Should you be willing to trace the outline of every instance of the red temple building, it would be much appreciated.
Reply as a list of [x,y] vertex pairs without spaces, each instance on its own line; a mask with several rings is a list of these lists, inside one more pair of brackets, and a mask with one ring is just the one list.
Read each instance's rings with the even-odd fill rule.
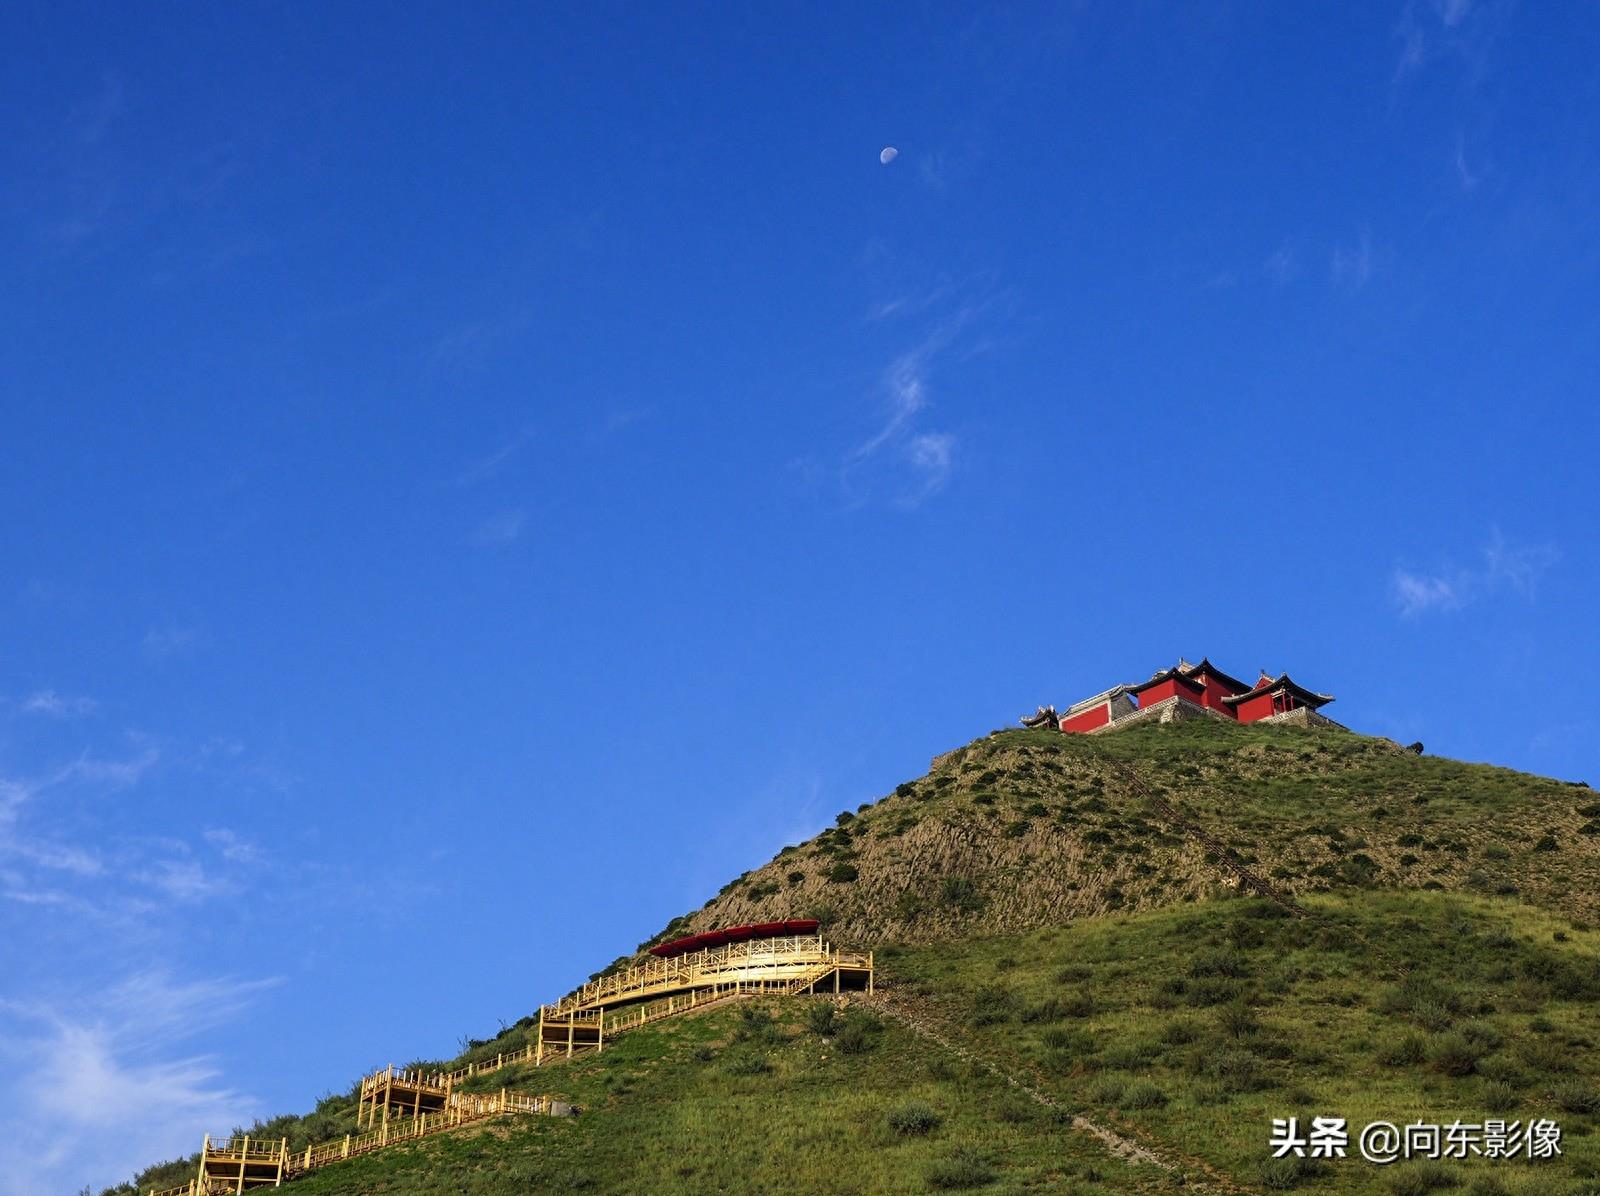
[[1137,708],[1127,686],[1119,686],[1071,706],[1059,720],[1059,730],[1071,732],[1086,732],[1098,729],[1135,712]]
[[1022,720],[1029,727],[1054,722],[1063,733],[1090,733],[1147,721],[1165,722],[1194,717],[1212,717],[1245,724],[1261,721],[1293,722],[1308,725],[1337,725],[1319,713],[1320,708],[1334,700],[1332,696],[1311,691],[1292,681],[1286,673],[1274,678],[1265,673],[1252,685],[1223,672],[1204,658],[1196,665],[1180,659],[1177,665],[1159,672],[1140,684],[1119,685],[1068,707],[1065,713],[1056,718],[1053,707],[1041,707],[1039,713]]
[[1332,696],[1307,690],[1293,682],[1286,673],[1274,679],[1263,673],[1254,687],[1247,692],[1231,695],[1222,699],[1223,703],[1234,711],[1239,722],[1247,723],[1286,714],[1299,709],[1314,711],[1334,700]]

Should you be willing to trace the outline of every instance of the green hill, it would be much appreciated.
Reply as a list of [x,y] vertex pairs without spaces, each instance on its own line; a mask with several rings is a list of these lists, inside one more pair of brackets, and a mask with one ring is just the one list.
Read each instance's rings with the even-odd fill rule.
[[[877,947],[883,991],[877,998],[764,998],[665,1021],[618,1038],[605,1052],[526,1074],[507,1068],[480,1082],[564,1095],[585,1110],[577,1119],[509,1118],[333,1165],[292,1185],[306,1195],[568,1192],[1115,1192],[1300,1190],[1334,1192],[1600,1193],[1599,935],[1600,796],[1587,787],[1429,757],[1344,731],[1194,722],[1091,737],[1008,730],[939,758],[930,772],[742,877],[650,941],[742,922],[815,915],[841,944]],[[1356,1157],[1320,1162],[1268,1159],[1272,1118],[1327,1114],[1352,1122],[1552,1117],[1564,1128],[1563,1156],[1534,1164],[1485,1160],[1379,1168]],[[303,1143],[341,1135],[353,1124],[354,1091],[251,1131]],[[456,1062],[525,1046],[531,1026],[521,1023]],[[177,1162],[141,1175],[140,1189],[184,1181],[194,1164]]]

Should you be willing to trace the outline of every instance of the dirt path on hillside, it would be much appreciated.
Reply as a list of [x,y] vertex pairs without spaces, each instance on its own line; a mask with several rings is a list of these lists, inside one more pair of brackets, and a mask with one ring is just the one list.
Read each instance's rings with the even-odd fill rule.
[[949,1053],[992,1074],[1035,1103],[1068,1116],[1071,1127],[1095,1138],[1115,1157],[1128,1164],[1147,1164],[1169,1172],[1184,1170],[1190,1173],[1199,1172],[1204,1178],[1193,1181],[1198,1189],[1233,1193],[1250,1192],[1200,1158],[1175,1156],[1137,1141],[1122,1132],[1070,1110],[1048,1093],[994,1061],[956,1040],[961,1033],[927,1002],[901,992],[880,990],[866,1002]]

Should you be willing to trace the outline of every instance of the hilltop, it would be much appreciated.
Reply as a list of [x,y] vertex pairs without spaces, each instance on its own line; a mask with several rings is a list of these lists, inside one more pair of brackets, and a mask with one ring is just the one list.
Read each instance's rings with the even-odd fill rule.
[[801,913],[822,918],[841,939],[861,943],[919,943],[995,934],[1215,897],[1239,885],[1238,864],[1287,896],[1347,886],[1465,891],[1511,896],[1590,919],[1600,913],[1600,796],[1588,789],[1514,771],[1418,755],[1389,741],[1345,732],[1198,720],[1089,737],[1044,730],[1004,730],[937,758],[927,775],[838,818],[835,826],[730,883],[700,910],[668,925],[657,938]]
[[[665,1021],[622,1035],[604,1052],[543,1069],[509,1067],[477,1083],[557,1093],[585,1110],[577,1119],[513,1118],[326,1167],[291,1186],[306,1196],[597,1191],[893,1193],[968,1188],[999,1192],[1422,1191],[1471,1180],[1477,1192],[1592,1192],[1600,1175],[1600,1076],[1591,1003],[1600,999],[1600,795],[1584,786],[1426,756],[1342,729],[1228,725],[1204,720],[1083,737],[1046,730],[1001,731],[937,758],[929,771],[747,873],[641,946],[736,923],[816,916],[836,942],[877,949],[884,992],[874,998],[759,998]],[[1319,1113],[1366,1119],[1557,1116],[1568,1136],[1555,1163],[1376,1168],[1357,1159],[1334,1164],[1265,1159],[1271,1118]],[[349,1132],[356,1092],[328,1096],[313,1113],[256,1127],[297,1147]],[[531,1019],[476,1044],[452,1066],[524,1049],[534,1030]],[[149,1171],[141,1187],[183,1182],[193,1162]]]

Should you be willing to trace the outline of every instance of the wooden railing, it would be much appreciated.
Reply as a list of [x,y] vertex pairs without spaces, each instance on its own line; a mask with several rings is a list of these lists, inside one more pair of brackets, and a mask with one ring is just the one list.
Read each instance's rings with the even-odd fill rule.
[[[362,1079],[359,1091],[363,1102],[398,1083],[444,1099],[444,1108],[390,1120],[339,1140],[311,1145],[290,1154],[282,1141],[258,1155],[246,1138],[237,1141],[250,1162],[283,1160],[282,1176],[289,1179],[339,1160],[447,1130],[474,1120],[509,1113],[550,1113],[552,1098],[511,1092],[475,1094],[456,1091],[462,1081],[515,1064],[534,1065],[600,1048],[607,1037],[733,997],[764,993],[796,994],[841,971],[865,971],[870,988],[874,964],[872,953],[837,952],[819,935],[802,935],[731,943],[668,959],[655,959],[591,982],[540,1010],[540,1036],[519,1051],[502,1052],[449,1071],[386,1067]],[[225,1181],[205,1174],[206,1157],[244,1164],[239,1156],[224,1157],[236,1139],[207,1138],[197,1179],[149,1196],[205,1196],[238,1190],[238,1178]],[[546,1026],[594,1027],[596,1042],[570,1042],[564,1049],[540,1050]]]
[[502,1089],[499,1093],[475,1094],[451,1093],[443,1110],[384,1123],[363,1133],[348,1135],[343,1139],[308,1147],[289,1156],[287,1175],[296,1176],[338,1160],[370,1152],[394,1143],[430,1135],[473,1121],[506,1113],[550,1113],[552,1097],[517,1093]]
[[[872,954],[836,951],[821,936],[794,936],[786,938],[748,941],[702,950],[676,959],[652,960],[617,974],[591,982],[540,1010],[544,1021],[564,1024],[576,1013],[597,1011],[610,1003],[637,1000],[660,992],[663,998],[646,1006],[648,1014],[629,1009],[607,1010],[604,1027],[607,1037],[728,997],[759,992],[799,993],[837,968],[872,969]],[[449,1071],[383,1068],[362,1079],[361,1095],[370,1096],[392,1078],[437,1093],[453,1090],[466,1080],[513,1065],[538,1066],[569,1057],[563,1052],[539,1052],[537,1042],[529,1042],[523,1049],[500,1053]],[[735,991],[717,991],[739,983],[722,979],[729,972],[785,972],[800,968],[798,974],[780,976],[771,987],[759,987],[751,980]]]
[[[511,1113],[550,1114],[555,1103],[551,1097],[513,1092],[503,1089],[497,1093],[475,1094],[452,1093],[442,1111],[385,1123],[365,1132],[289,1152],[281,1139],[258,1149],[246,1139],[208,1139],[202,1154],[201,1169],[211,1159],[271,1162],[283,1159],[283,1178],[295,1178],[328,1164],[454,1128],[467,1123]],[[152,1190],[149,1196],[204,1196],[236,1190],[237,1180],[223,1180],[202,1175],[188,1183],[159,1191]]]
[[[546,1015],[561,1016],[576,1010],[636,999],[660,991],[709,985],[730,971],[769,971],[826,962],[839,956],[821,936],[808,935],[743,941],[705,949],[668,959],[653,959],[629,969],[591,982],[544,1008]],[[869,966],[869,956],[863,955],[839,962]]]

